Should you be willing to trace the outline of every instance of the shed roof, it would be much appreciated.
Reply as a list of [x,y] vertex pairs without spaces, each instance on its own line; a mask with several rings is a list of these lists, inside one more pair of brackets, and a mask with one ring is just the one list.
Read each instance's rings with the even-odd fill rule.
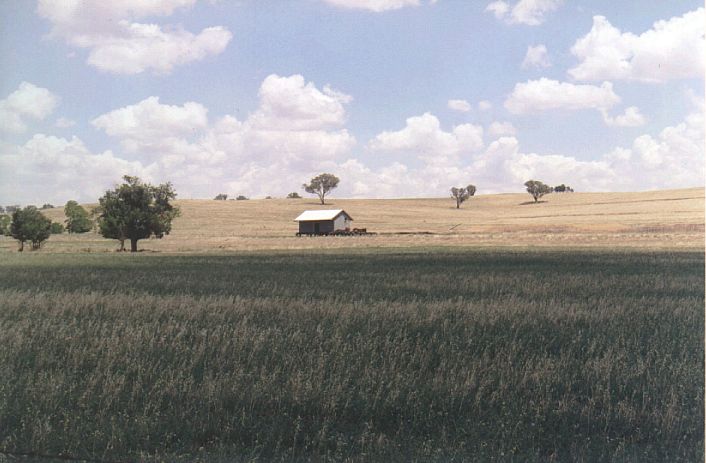
[[294,221],[310,221],[329,220],[333,220],[339,216],[339,215],[344,214],[351,220],[353,220],[351,216],[341,209],[337,209],[333,210],[309,210],[302,212]]

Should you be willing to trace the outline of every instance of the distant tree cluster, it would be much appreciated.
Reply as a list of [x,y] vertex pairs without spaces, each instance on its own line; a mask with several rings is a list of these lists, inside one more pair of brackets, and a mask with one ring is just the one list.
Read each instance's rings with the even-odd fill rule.
[[567,192],[574,192],[573,188],[572,188],[569,186],[563,184],[553,187],[553,191],[556,192],[560,193]]
[[228,196],[228,194],[220,193],[214,197],[214,200],[223,200],[223,201],[227,200]]
[[291,192],[285,197],[288,199],[301,199],[302,197],[296,192]]

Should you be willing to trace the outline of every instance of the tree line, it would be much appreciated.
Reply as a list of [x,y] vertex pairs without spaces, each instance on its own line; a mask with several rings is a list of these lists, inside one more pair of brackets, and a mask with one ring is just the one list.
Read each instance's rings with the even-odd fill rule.
[[[173,219],[180,215],[180,210],[170,202],[178,196],[169,182],[155,186],[141,181],[138,177],[124,176],[123,183],[112,190],[108,190],[99,200],[99,205],[90,213],[73,199],[64,205],[65,223],[52,222],[35,206],[12,206],[0,207],[0,234],[10,236],[19,242],[19,251],[24,251],[25,243],[29,243],[32,250],[39,249],[51,234],[67,233],[84,233],[94,230],[106,238],[119,240],[119,251],[124,251],[126,242],[130,242],[130,252],[137,252],[139,240],[152,237],[161,238],[170,233]],[[339,185],[340,179],[333,174],[322,173],[301,186],[307,193],[315,194],[323,205],[328,194]],[[536,204],[545,195],[554,192],[574,192],[572,188],[563,184],[552,188],[540,181],[528,180],[524,185]],[[471,184],[464,187],[452,187],[450,191],[457,208],[476,194],[476,186]],[[286,197],[292,199],[302,198],[298,193],[292,192]],[[227,194],[219,194],[215,200],[227,200]],[[42,209],[55,208],[50,204],[43,204]],[[237,196],[237,200],[249,199],[244,196]]]

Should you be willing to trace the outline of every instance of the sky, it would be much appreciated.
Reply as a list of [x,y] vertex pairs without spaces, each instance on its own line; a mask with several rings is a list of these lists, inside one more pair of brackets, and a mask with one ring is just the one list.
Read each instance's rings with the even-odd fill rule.
[[180,198],[211,198],[218,194],[284,197],[321,172],[332,173],[341,179],[334,197],[386,198],[447,196],[451,187],[476,184],[478,194],[521,192],[530,178],[552,185],[568,184],[578,191],[636,191],[704,186],[704,88],[706,15],[702,2],[679,0],[584,0],[120,0],[3,0],[0,5],[0,204],[63,204],[70,199],[91,203],[130,174],[152,183],[172,182]]

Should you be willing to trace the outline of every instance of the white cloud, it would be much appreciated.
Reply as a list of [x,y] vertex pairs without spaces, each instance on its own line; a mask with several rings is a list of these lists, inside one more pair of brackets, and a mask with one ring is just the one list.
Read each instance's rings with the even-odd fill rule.
[[501,19],[505,21],[509,24],[522,24],[534,26],[542,24],[545,20],[546,14],[556,10],[561,6],[564,0],[520,0],[512,7],[505,0],[494,1],[487,5],[485,11],[492,12],[497,19]]
[[625,109],[624,114],[613,117],[608,115],[607,111],[603,111],[603,118],[606,124],[610,126],[623,127],[635,127],[644,125],[648,120],[640,113],[639,108],[632,106]]
[[[391,10],[395,10],[410,6],[418,6],[421,2],[418,0],[323,0],[327,3],[339,7],[349,9],[362,9],[374,12],[382,12]],[[436,1],[434,0],[430,3],[436,3]]]
[[221,53],[233,36],[226,28],[218,26],[206,28],[196,35],[179,27],[164,27],[153,23],[149,24],[134,22],[135,19],[157,16],[170,16],[175,10],[192,7],[196,0],[129,0],[117,2],[105,2],[101,0],[67,0],[59,3],[49,0],[40,0],[37,12],[52,23],[52,36],[63,38],[69,45],[90,50],[87,61],[91,65],[103,71],[124,74],[135,74],[150,70],[160,73],[170,73],[174,67],[203,59],[208,56]]
[[109,135],[135,140],[147,141],[159,138],[188,134],[205,129],[208,124],[207,109],[199,103],[189,102],[179,106],[161,104],[158,97],[152,96],[136,104],[117,109],[96,118],[91,122],[95,127],[102,129]]
[[[522,191],[522,182],[534,177],[550,184],[566,183],[580,191],[635,190],[696,186],[704,183],[704,119],[702,98],[693,97],[698,107],[681,122],[656,134],[643,134],[627,147],[618,147],[596,160],[584,161],[567,154],[523,152],[511,123],[498,121],[488,125],[487,135],[498,138],[484,146],[484,128],[466,123],[445,130],[437,117],[429,113],[409,118],[400,130],[380,132],[367,143],[367,152],[381,161],[387,153],[397,158],[374,168],[352,155],[356,141],[344,127],[346,102],[351,99],[338,91],[320,89],[302,79],[272,75],[262,82],[259,106],[243,121],[227,115],[209,122],[206,108],[195,102],[173,105],[161,104],[156,96],[95,118],[94,124],[120,142],[125,151],[119,156],[110,151],[94,154],[77,138],[61,138],[38,134],[21,146],[0,145],[0,172],[13,171],[13,176],[0,184],[0,197],[23,203],[63,202],[69,199],[92,202],[124,174],[138,175],[152,182],[173,181],[181,198],[209,198],[220,192],[258,197],[268,195],[283,196],[320,172],[333,172],[343,180],[335,196],[378,197],[445,196],[452,185],[476,184],[480,193]],[[272,94],[288,100],[273,106],[267,99]],[[630,109],[613,120],[630,119],[635,115]],[[312,119],[313,107],[328,113]],[[269,91],[282,88],[290,89],[285,92]],[[292,124],[283,123],[288,116]]]
[[577,40],[570,52],[580,60],[578,65],[568,71],[570,76],[577,80],[591,81],[608,79],[615,80],[628,80],[648,82],[662,82],[673,79],[696,78],[702,79],[704,75],[706,56],[706,41],[704,37],[704,26],[706,15],[703,7],[682,16],[656,22],[651,29],[638,36],[630,32],[622,32],[602,16],[594,16],[592,29],[588,34]]
[[345,110],[343,105],[348,103],[352,100],[350,96],[332,89],[328,86],[324,86],[323,91],[318,90],[312,82],[306,83],[302,75],[293,75],[289,77],[282,77],[274,74],[267,77],[263,82],[259,90],[260,106],[257,112],[251,116],[251,123],[255,126],[271,129],[275,128],[297,130],[308,130],[342,126],[345,122]]
[[137,161],[127,161],[114,156],[111,151],[95,154],[90,152],[81,140],[75,137],[69,139],[37,134],[23,145],[7,147],[0,156],[0,171],[14,173],[0,181],[0,197],[11,198],[16,202],[23,204],[41,204],[45,202],[62,202],[72,198],[81,201],[94,201],[124,175],[137,175],[147,180],[151,179],[150,170]]
[[61,117],[56,120],[55,125],[58,128],[68,128],[72,127],[76,125],[76,121],[63,117]]
[[524,70],[533,67],[542,69],[551,67],[551,62],[549,58],[546,46],[542,44],[535,46],[529,46],[521,66]]
[[483,111],[487,111],[491,109],[492,109],[493,106],[491,102],[486,100],[483,100],[479,102],[478,105],[479,110]]
[[452,99],[448,100],[447,107],[450,109],[461,112],[467,112],[471,110],[471,104],[465,100],[461,99]]
[[579,85],[542,78],[540,79],[516,84],[512,93],[506,100],[504,104],[506,109],[514,114],[522,114],[535,113],[550,110],[571,110],[592,109],[605,110],[620,102],[620,98],[614,93],[611,82],[604,82],[600,87],[586,84]]
[[449,132],[443,131],[440,126],[440,122],[437,117],[428,112],[420,116],[411,117],[406,120],[406,125],[403,129],[392,132],[386,131],[379,134],[367,144],[370,150],[381,152],[396,152],[414,156],[431,165],[446,165],[456,163],[461,155],[477,151],[483,147],[483,128],[470,124],[463,124],[456,126]]
[[612,187],[617,190],[634,190],[675,188],[704,185],[704,148],[706,141],[704,137],[704,110],[702,102],[700,107],[688,116],[678,125],[665,128],[656,137],[648,134],[637,137],[630,148],[619,148],[608,154],[605,157],[621,181]]
[[52,113],[59,101],[58,97],[48,90],[23,81],[18,88],[4,99],[0,101],[0,129],[13,133],[20,133],[27,130],[27,119],[34,120],[42,120]]
[[155,97],[150,97],[137,104],[117,109],[94,119],[93,124],[119,140],[126,152],[154,162],[160,175],[171,180],[186,196],[209,197],[220,192],[214,189],[232,188],[229,192],[257,196],[277,194],[283,187],[283,179],[298,178],[294,185],[285,188],[295,188],[319,170],[348,155],[356,140],[342,127],[346,120],[345,106],[352,98],[325,85],[321,90],[298,74],[284,78],[273,74],[264,79],[259,90],[260,103],[257,109],[243,121],[227,115],[218,119],[212,124],[208,124],[207,109],[198,103],[189,102],[180,106],[164,105]]
[[492,137],[497,137],[505,135],[515,135],[516,131],[515,127],[509,122],[502,122],[496,121],[491,123],[488,129],[488,134]]

